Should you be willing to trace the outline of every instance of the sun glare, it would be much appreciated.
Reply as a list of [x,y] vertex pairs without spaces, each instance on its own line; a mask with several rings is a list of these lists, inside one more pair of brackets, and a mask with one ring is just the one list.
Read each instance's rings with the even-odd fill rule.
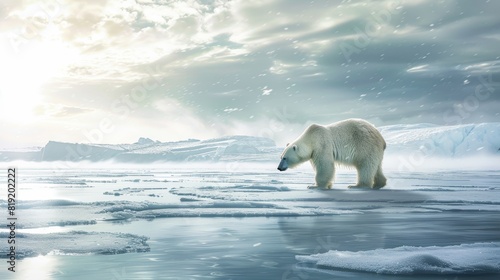
[[37,117],[35,110],[43,101],[42,92],[42,87],[48,80],[56,75],[57,71],[65,62],[65,58],[63,48],[53,43],[41,42],[31,44],[27,49],[16,49],[7,45],[2,46],[0,53],[0,74],[2,78],[0,85],[0,119],[5,120],[14,120],[19,123],[29,123],[35,121]]

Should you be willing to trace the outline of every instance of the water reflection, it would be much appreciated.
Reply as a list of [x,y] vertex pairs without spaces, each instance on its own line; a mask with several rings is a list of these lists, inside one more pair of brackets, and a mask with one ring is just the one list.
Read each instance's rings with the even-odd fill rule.
[[63,274],[62,272],[58,270],[59,264],[57,256],[49,256],[39,256],[31,258],[28,258],[18,261],[16,267],[16,272],[11,274],[12,279],[26,280],[26,279],[49,280],[54,279],[54,276],[59,276]]

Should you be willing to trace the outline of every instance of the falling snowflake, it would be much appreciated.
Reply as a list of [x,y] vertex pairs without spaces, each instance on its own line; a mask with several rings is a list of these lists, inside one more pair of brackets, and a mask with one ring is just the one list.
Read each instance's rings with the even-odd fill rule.
[[266,96],[271,94],[271,92],[274,91],[266,86],[263,88],[263,90],[262,95]]
[[238,108],[226,108],[225,110],[224,108],[224,112],[229,113],[235,112],[237,111],[241,111],[244,109]]

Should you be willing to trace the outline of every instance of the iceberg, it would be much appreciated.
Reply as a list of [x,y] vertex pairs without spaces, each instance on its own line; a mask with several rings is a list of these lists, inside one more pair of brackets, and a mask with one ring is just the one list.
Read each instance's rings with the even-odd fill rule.
[[489,154],[490,155],[500,155],[500,123],[483,123],[479,124],[468,124],[452,126],[438,126],[430,124],[406,125],[394,125],[381,127],[380,130],[387,143],[387,153],[392,154],[410,154],[416,151],[423,151],[426,156],[455,157],[472,156]]

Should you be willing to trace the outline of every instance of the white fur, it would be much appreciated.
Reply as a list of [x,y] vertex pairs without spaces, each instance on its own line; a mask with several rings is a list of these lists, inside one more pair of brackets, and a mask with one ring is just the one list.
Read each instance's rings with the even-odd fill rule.
[[381,166],[386,145],[385,141],[379,131],[372,124],[360,119],[349,119],[325,126],[314,124],[308,127],[301,136],[285,148],[281,158],[287,161],[288,166],[292,168],[304,162],[309,160],[316,172],[316,187],[328,189],[331,188],[336,164],[353,166],[357,169],[358,175],[357,185],[348,187],[370,187],[376,189],[383,187],[386,183],[386,179],[383,174]]

